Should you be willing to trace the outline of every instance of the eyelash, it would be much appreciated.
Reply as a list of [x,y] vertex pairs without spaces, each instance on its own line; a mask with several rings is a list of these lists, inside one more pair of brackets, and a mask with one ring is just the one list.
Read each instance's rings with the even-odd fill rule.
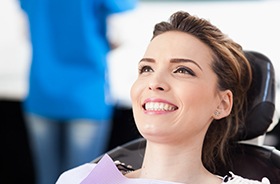
[[189,68],[185,66],[180,66],[176,68],[174,72],[175,73],[177,73],[188,74],[192,76],[196,76],[194,72],[192,72],[194,71]]
[[[141,74],[145,72],[150,72],[154,70],[150,67],[151,66],[145,65],[143,66],[139,66],[139,70],[138,68],[139,72],[139,74]],[[150,71],[147,71],[148,70]]]
[[[187,75],[196,76],[194,72],[188,67],[184,66],[181,66],[177,67],[174,71],[174,73],[187,74]],[[147,65],[143,65],[145,66],[139,66],[139,74],[142,74],[147,72],[151,72],[153,71],[152,67],[151,67]]]

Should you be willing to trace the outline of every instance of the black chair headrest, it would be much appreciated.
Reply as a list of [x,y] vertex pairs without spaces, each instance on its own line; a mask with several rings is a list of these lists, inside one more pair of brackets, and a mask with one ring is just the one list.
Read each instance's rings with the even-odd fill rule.
[[260,53],[253,51],[245,51],[246,58],[248,59],[251,65],[253,78],[251,86],[247,94],[248,102],[248,113],[246,117],[245,124],[245,129],[241,129],[237,139],[240,141],[243,140],[247,140],[255,138],[266,133],[267,130],[272,122],[275,109],[275,77],[274,68],[270,60],[264,55]]

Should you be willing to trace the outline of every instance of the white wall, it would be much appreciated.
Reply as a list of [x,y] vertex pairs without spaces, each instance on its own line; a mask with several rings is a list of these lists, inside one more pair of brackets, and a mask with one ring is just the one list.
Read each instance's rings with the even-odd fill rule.
[[26,18],[19,5],[18,0],[0,0],[0,65],[0,99],[17,99],[21,100],[26,95],[27,87],[27,81],[28,69],[30,61],[31,53],[31,48],[29,42],[29,35]]

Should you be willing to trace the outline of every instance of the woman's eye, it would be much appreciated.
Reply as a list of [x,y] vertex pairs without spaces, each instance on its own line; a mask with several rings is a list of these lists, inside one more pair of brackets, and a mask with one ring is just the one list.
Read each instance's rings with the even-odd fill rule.
[[190,68],[186,67],[179,67],[173,72],[175,73],[188,74],[194,76],[195,76],[195,74]]
[[149,66],[141,66],[143,67],[139,67],[139,74],[146,73],[147,72],[151,72],[154,70]]

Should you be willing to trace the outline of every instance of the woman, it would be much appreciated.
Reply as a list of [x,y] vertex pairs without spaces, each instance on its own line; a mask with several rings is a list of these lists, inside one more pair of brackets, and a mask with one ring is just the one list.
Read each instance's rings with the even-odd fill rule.
[[[171,16],[170,22],[161,22],[156,25],[153,33],[153,37],[143,57],[139,63],[139,75],[131,89],[132,108],[137,127],[141,134],[147,141],[146,149],[142,167],[138,170],[121,174],[107,155],[96,165],[92,164],[86,164],[65,173],[59,178],[58,183],[65,183],[71,181],[75,183],[164,183],[172,184],[179,183],[227,184],[242,183],[261,183],[260,181],[252,181],[233,174],[224,177],[214,174],[218,163],[228,164],[227,151],[227,145],[235,136],[246,112],[245,106],[246,100],[245,95],[251,83],[251,70],[250,65],[244,55],[241,46],[230,39],[208,21],[192,16],[185,12],[177,12]],[[270,183],[265,177],[262,183]]]

